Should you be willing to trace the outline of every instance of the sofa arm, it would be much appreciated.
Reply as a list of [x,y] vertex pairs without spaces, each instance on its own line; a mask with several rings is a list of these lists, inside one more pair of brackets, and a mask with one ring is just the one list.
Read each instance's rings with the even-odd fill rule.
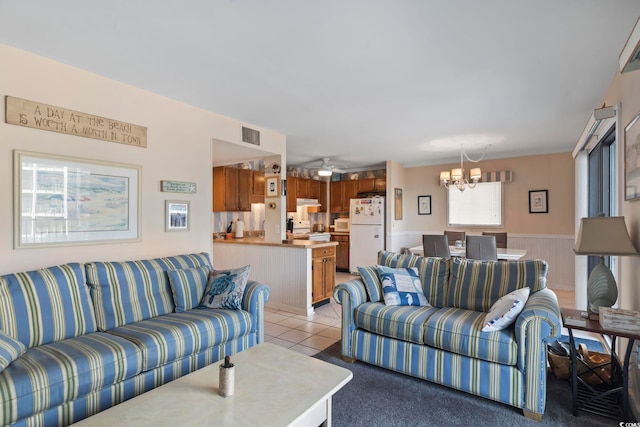
[[249,280],[247,283],[243,296],[242,306],[243,310],[250,312],[255,320],[254,331],[256,332],[257,340],[257,344],[264,342],[264,319],[265,321],[264,309],[265,305],[268,300],[270,295],[270,291],[268,286],[255,281]]
[[525,409],[537,413],[544,413],[546,394],[547,362],[547,343],[559,338],[561,334],[560,310],[556,295],[552,290],[545,288],[531,295],[517,319],[515,325],[515,336],[518,343],[518,366],[525,378],[524,388],[525,392]]
[[352,358],[352,333],[356,328],[354,316],[355,308],[368,300],[368,296],[362,279],[355,279],[342,283],[335,287],[333,296],[337,302],[342,305],[342,320],[341,331],[342,355],[346,357]]

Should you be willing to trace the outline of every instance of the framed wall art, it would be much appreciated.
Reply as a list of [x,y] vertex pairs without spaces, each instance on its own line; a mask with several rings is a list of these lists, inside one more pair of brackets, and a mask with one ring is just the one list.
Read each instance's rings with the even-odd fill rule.
[[530,190],[529,193],[529,213],[548,213],[548,190]]
[[395,214],[394,219],[397,220],[402,220],[403,216],[403,209],[402,202],[403,204],[402,195],[402,189],[400,188],[395,188],[394,191],[394,198]]
[[418,196],[418,214],[421,215],[431,215],[432,211],[431,210],[431,197],[430,195],[426,195],[424,196]]
[[625,199],[627,201],[640,199],[640,113],[625,127],[625,147],[624,151],[625,163],[625,169],[624,173],[625,179]]
[[132,165],[20,151],[14,152],[14,248],[20,248],[130,241],[140,241],[140,187],[141,167]]
[[279,197],[280,195],[280,180],[279,176],[273,176],[271,177],[267,177],[266,180],[266,192],[265,197],[269,198],[272,197]]
[[190,203],[189,201],[165,200],[165,231],[189,231],[190,223],[189,213]]

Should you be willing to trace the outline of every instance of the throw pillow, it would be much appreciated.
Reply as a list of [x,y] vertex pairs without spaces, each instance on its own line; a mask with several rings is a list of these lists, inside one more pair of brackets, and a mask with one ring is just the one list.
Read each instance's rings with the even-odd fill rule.
[[250,264],[241,268],[225,270],[215,270],[211,272],[203,298],[201,302],[201,307],[214,308],[241,309],[244,290],[246,286],[250,269]]
[[384,296],[385,305],[430,306],[428,301],[423,292],[423,287],[418,274],[418,269],[414,267],[408,268],[393,268],[382,266],[377,266],[377,268]]
[[1,331],[0,332],[0,373],[12,363],[15,360],[27,351],[26,347],[23,343]]
[[378,302],[383,299],[382,286],[377,270],[376,265],[371,267],[358,267],[358,271],[364,284],[367,293],[371,302]]
[[485,323],[482,332],[498,331],[506,328],[512,324],[523,309],[530,293],[530,288],[526,287],[515,290],[502,297],[493,304],[485,318]]
[[194,308],[198,306],[206,288],[209,274],[209,267],[196,267],[194,268],[180,269],[167,271],[170,285],[172,290],[175,307],[175,312],[183,312]]

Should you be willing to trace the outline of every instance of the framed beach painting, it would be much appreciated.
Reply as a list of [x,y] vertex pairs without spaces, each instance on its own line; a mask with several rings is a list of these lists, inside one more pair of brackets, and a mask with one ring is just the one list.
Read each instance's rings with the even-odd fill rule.
[[14,248],[20,248],[130,241],[140,241],[140,187],[141,167],[132,165],[21,151],[15,150],[14,155]]
[[627,201],[640,199],[640,113],[625,127],[625,149],[624,153],[625,161],[625,199]]

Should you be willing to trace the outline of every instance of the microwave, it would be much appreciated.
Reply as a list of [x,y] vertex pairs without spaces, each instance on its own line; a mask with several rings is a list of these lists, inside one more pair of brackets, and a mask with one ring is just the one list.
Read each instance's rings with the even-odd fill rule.
[[349,232],[350,230],[350,219],[348,218],[336,218],[334,221],[334,232]]

